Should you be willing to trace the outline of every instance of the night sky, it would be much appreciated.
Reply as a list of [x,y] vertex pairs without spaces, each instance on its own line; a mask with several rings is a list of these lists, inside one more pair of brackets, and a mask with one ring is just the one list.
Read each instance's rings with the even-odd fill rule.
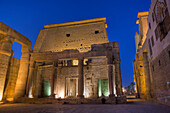
[[[124,87],[130,84],[130,82],[133,82],[133,66],[132,62],[135,58],[135,38],[134,40],[135,33],[138,29],[138,25],[136,25],[137,13],[139,12],[148,11],[152,0],[0,0],[0,21],[6,24],[11,27],[30,39],[32,42],[32,49],[38,36],[40,29],[43,29],[43,25],[50,24],[54,24],[59,23],[76,21],[97,18],[106,17],[108,27],[107,30],[107,34],[110,42],[119,41],[120,50],[121,64],[122,81]],[[14,58],[20,58],[21,54],[21,45],[14,42],[13,49],[15,52]]]

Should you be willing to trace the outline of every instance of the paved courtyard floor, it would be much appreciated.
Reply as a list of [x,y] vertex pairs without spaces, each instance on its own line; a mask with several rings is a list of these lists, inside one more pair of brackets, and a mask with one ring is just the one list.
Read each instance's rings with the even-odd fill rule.
[[0,104],[0,113],[170,113],[170,106],[168,106],[156,103],[143,101],[136,101],[132,102],[128,102],[127,104],[118,104],[114,105],[108,104],[103,105],[101,104],[91,104],[93,105],[88,104],[74,105],[70,105],[66,104],[66,105],[46,104],[8,104]]

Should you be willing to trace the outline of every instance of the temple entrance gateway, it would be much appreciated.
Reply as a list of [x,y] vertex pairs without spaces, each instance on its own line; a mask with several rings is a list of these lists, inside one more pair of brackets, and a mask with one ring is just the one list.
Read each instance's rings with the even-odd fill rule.
[[76,97],[78,92],[78,80],[75,78],[67,78],[66,81],[66,96]]
[[109,96],[109,92],[108,83],[108,79],[99,79],[98,82],[98,96],[101,97],[102,93],[106,96]]

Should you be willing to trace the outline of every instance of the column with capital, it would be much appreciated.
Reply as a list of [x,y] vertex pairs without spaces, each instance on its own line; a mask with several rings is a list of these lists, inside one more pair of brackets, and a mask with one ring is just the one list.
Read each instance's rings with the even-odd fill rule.
[[84,98],[84,94],[83,96],[84,90],[84,82],[83,69],[83,63],[84,59],[82,57],[80,60],[79,58],[78,69],[78,93],[77,97],[80,98]]
[[2,100],[4,88],[6,77],[7,72],[8,68],[8,66],[11,54],[12,45],[14,41],[14,40],[11,36],[7,36],[3,38],[0,43],[0,101]]

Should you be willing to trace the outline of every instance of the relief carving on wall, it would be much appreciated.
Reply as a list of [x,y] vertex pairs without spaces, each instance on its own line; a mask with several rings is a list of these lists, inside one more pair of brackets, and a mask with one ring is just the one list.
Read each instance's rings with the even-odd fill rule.
[[157,0],[154,10],[154,12],[156,19],[156,23],[158,24],[156,29],[155,30],[156,39],[160,38],[160,42],[161,41],[165,38],[168,33],[170,29],[170,18],[166,2],[165,0]]
[[167,6],[165,0],[157,0],[154,10],[157,23],[159,23],[163,22],[164,19],[166,15],[167,10]]

